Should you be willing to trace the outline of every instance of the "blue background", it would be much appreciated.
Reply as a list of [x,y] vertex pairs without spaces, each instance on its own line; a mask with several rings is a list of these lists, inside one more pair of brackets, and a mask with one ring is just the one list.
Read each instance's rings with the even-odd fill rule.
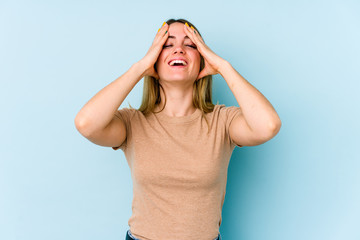
[[[79,134],[74,126],[74,118],[83,105],[100,90],[121,75],[133,64],[145,55],[159,27],[169,18],[186,18],[199,28],[208,46],[217,54],[230,62],[243,76],[266,96],[276,109],[282,121],[282,128],[275,138],[261,146],[236,148],[229,165],[227,192],[223,209],[223,221],[220,229],[224,240],[234,239],[245,240],[319,240],[360,240],[360,166],[357,148],[359,144],[360,16],[360,3],[354,0],[312,1],[207,1],[135,1],[9,1],[0,0],[0,105],[1,109],[0,170],[0,240],[124,239],[128,220],[131,214],[132,188],[130,173],[123,152],[93,144]],[[230,106],[238,104],[223,78],[217,74],[214,78],[214,101]],[[121,107],[141,105],[142,80],[128,96]]]

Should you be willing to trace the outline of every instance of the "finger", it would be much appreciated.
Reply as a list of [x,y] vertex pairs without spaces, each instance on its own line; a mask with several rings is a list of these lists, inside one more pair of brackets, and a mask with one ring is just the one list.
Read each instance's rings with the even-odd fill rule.
[[166,34],[167,36],[167,31],[169,27],[170,26],[165,23],[167,22],[164,22],[164,23],[158,30],[155,36],[153,41],[153,45],[155,45],[159,43],[159,41],[161,41]]
[[186,34],[190,39],[192,41],[196,44],[195,35],[194,37],[194,32],[190,30],[191,28],[187,26],[189,25],[185,24],[184,25],[184,29]]
[[207,58],[208,54],[207,52],[208,48],[201,40],[198,33],[194,33],[193,29],[185,25],[184,24],[185,32],[187,35],[191,40],[197,47],[197,49],[201,55],[205,58]]
[[200,43],[204,44],[204,42],[200,35],[197,32],[193,26],[190,27],[186,24],[184,24],[185,31],[186,33],[195,44],[199,44]]
[[165,21],[160,28],[159,28],[157,32],[159,33],[161,29],[162,30],[164,27],[164,26],[168,25],[167,24]]
[[158,31],[156,35],[152,45],[155,49],[160,50],[162,49],[162,47],[166,41],[168,37],[169,34],[168,33],[169,25],[165,23]]
[[206,51],[207,47],[206,46],[201,40],[198,33],[194,33],[195,30],[185,25],[184,26],[186,35],[189,37],[192,42],[196,45],[199,52],[199,53],[205,57],[206,54],[207,56]]
[[167,39],[169,35],[168,30],[169,29],[169,25],[165,24],[164,26],[160,28],[155,38],[154,42],[157,42],[155,43],[163,45]]
[[203,43],[204,43],[204,42],[201,36],[192,25],[189,30],[190,31],[194,33],[194,34],[197,38],[198,39]]
[[159,28],[157,32],[159,32],[166,23],[165,21],[160,28]]
[[164,36],[165,32],[167,33],[167,31],[169,27],[169,26],[165,21],[162,26],[158,29],[156,36]]

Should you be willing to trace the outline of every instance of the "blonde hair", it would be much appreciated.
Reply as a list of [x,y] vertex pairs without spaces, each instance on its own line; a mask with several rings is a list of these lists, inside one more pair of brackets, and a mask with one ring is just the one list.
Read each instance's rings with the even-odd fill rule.
[[[214,105],[212,102],[212,76],[210,75],[195,81],[193,86],[193,103],[194,107],[200,109],[202,113],[202,117],[204,117],[205,113],[209,113],[213,111]],[[161,103],[160,87],[164,93],[164,90],[158,80],[153,77],[149,76],[144,76],[143,92],[142,103],[138,110],[142,112],[145,115],[154,112],[156,105]],[[190,26],[194,27],[201,37],[201,35],[197,28],[192,24],[188,21],[184,19],[170,19],[165,22],[169,25],[173,23],[178,22],[185,24],[187,22]],[[204,58],[200,54],[200,72],[205,66]],[[166,104],[166,96],[164,102],[164,106],[159,112],[163,110]],[[156,63],[154,66],[156,71]],[[206,122],[208,123],[205,117]]]

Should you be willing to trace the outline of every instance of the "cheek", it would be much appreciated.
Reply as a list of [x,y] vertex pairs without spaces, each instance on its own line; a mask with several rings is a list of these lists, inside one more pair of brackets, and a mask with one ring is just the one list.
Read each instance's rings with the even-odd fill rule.
[[165,52],[166,51],[162,50],[159,55],[158,58],[159,59],[160,59],[164,58]]
[[164,56],[166,56],[166,52],[163,50],[160,54],[158,58],[156,63],[158,67],[159,64],[163,64],[162,65],[166,63],[164,62],[166,57]]
[[200,69],[201,61],[201,59],[200,54],[197,54],[195,58],[197,60],[195,60],[197,68]]

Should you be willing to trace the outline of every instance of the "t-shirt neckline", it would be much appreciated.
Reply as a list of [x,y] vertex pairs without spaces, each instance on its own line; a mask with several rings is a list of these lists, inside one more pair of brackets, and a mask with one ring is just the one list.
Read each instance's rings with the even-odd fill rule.
[[185,123],[193,121],[201,115],[201,111],[199,108],[195,108],[197,109],[191,114],[186,116],[175,117],[166,115],[164,111],[162,111],[158,113],[153,113],[159,120],[164,121],[170,123]]

